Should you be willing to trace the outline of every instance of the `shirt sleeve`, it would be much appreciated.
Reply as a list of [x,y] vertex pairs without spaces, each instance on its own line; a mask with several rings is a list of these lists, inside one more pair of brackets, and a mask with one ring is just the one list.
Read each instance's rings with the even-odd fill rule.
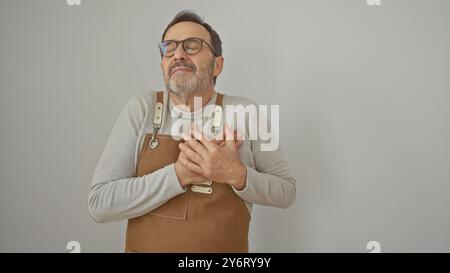
[[[286,208],[291,206],[296,200],[296,180],[291,176],[288,164],[283,155],[279,141],[279,134],[276,132],[275,137],[268,142],[276,141],[275,147],[272,143],[268,143],[260,138],[251,141],[251,147],[255,169],[246,165],[247,171],[246,185],[243,190],[238,190],[233,187],[235,193],[247,202],[259,205],[276,207],[281,208]],[[270,119],[265,115],[260,114],[258,118],[265,118],[264,122],[267,122],[269,126],[266,128],[275,128],[276,131],[279,127],[270,125]],[[255,123],[260,121],[253,120],[254,124]],[[252,124],[246,127],[252,127]]]
[[121,112],[114,125],[103,152],[95,170],[88,196],[88,209],[91,216],[96,222],[113,222],[141,216],[155,209],[174,197],[186,191],[180,184],[175,171],[174,164],[168,165],[150,174],[139,177],[134,177],[135,167],[135,156],[138,134],[145,116],[145,106],[137,97],[133,97],[127,104]]
[[289,175],[288,165],[282,156],[280,152],[263,152],[263,154],[257,154],[255,157],[256,168],[254,169],[246,165],[247,170],[246,187],[240,191],[234,188],[235,193],[247,202],[259,205],[270,206],[281,208],[285,208],[289,207],[295,202],[296,196],[296,180]]

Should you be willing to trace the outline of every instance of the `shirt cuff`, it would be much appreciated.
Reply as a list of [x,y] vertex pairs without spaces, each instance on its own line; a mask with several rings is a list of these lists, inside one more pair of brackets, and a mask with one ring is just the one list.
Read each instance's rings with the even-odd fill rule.
[[175,170],[175,166],[174,163],[173,163],[163,167],[166,169],[167,173],[168,180],[171,184],[170,186],[173,190],[174,195],[178,195],[183,193],[186,192],[186,188],[183,188],[180,183]]
[[252,176],[254,171],[253,169],[247,166],[246,167],[246,171],[247,175],[246,176],[246,180],[245,187],[241,190],[237,190],[236,188],[232,187],[234,191],[237,195],[241,196],[241,197],[246,195],[246,194],[252,186],[251,183],[253,183],[254,179],[251,179]]

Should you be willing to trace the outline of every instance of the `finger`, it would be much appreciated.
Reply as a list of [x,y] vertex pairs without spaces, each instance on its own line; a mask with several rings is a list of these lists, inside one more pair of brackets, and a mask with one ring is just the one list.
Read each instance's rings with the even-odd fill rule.
[[195,163],[199,164],[203,163],[203,158],[196,152],[189,147],[189,145],[182,143],[180,143],[179,146],[180,150],[190,159]]
[[234,140],[235,138],[235,133],[238,133],[234,131],[227,125],[225,125],[225,139],[228,140]]
[[224,145],[224,141],[222,140],[214,140],[214,143],[219,146],[223,146]]
[[197,165],[199,164],[194,163],[184,152],[180,152],[179,155],[179,160],[182,160],[191,162]]
[[225,145],[233,146],[235,145],[234,140],[234,131],[229,128],[228,125],[225,125],[225,141],[226,139]]
[[180,152],[179,154],[179,158],[183,160],[187,160],[192,162],[192,160],[188,157],[187,156],[184,152]]
[[[234,136],[235,144],[238,149],[243,145],[243,141],[242,135],[243,134],[236,130],[234,132]],[[225,145],[224,144],[225,134],[225,130],[222,130],[220,135],[217,135],[215,138],[215,143],[221,146]]]
[[197,164],[193,162],[186,156],[181,156],[180,158],[180,162],[183,166],[196,173],[202,175],[203,171],[203,169]]
[[198,141],[184,134],[182,134],[182,138],[185,140],[185,144],[189,145],[193,150],[199,153],[202,157],[204,159],[207,157],[208,153],[207,149]]
[[240,130],[236,130],[235,132],[236,134],[236,139],[239,140],[244,140],[245,136]]
[[236,146],[238,150],[243,144],[244,142],[243,134],[238,130],[235,131],[236,139]]
[[235,140],[239,139],[240,134],[236,129],[234,132],[234,138]]
[[185,141],[186,146],[187,145],[193,150],[202,156],[203,159],[207,158],[208,154],[208,150],[200,142],[196,140],[188,140],[190,141]]

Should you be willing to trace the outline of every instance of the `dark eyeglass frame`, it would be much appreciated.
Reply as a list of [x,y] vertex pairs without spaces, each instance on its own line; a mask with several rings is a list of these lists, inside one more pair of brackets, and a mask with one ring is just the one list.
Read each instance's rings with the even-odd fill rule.
[[[158,46],[160,51],[161,57],[172,57],[175,53],[175,52],[181,42],[181,44],[184,52],[189,55],[194,55],[198,53],[202,50],[204,42],[209,48],[213,54],[213,55],[217,57],[217,55],[213,49],[209,44],[208,42],[203,39],[196,37],[190,37],[183,40],[178,41],[174,40],[166,40],[158,43]],[[198,51],[194,53],[188,53],[185,47],[185,42],[189,40],[194,40],[192,39],[200,41],[200,47]],[[168,54],[170,55],[164,54],[163,53],[164,49],[164,44],[169,42],[174,42],[176,45],[175,49]]]

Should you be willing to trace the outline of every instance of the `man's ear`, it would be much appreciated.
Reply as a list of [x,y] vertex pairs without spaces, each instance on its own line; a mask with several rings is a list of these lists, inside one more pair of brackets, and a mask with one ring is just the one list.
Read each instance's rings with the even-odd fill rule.
[[223,69],[224,61],[224,57],[222,56],[217,56],[219,57],[215,57],[215,63],[214,67],[213,76],[217,77],[218,76],[220,75]]

